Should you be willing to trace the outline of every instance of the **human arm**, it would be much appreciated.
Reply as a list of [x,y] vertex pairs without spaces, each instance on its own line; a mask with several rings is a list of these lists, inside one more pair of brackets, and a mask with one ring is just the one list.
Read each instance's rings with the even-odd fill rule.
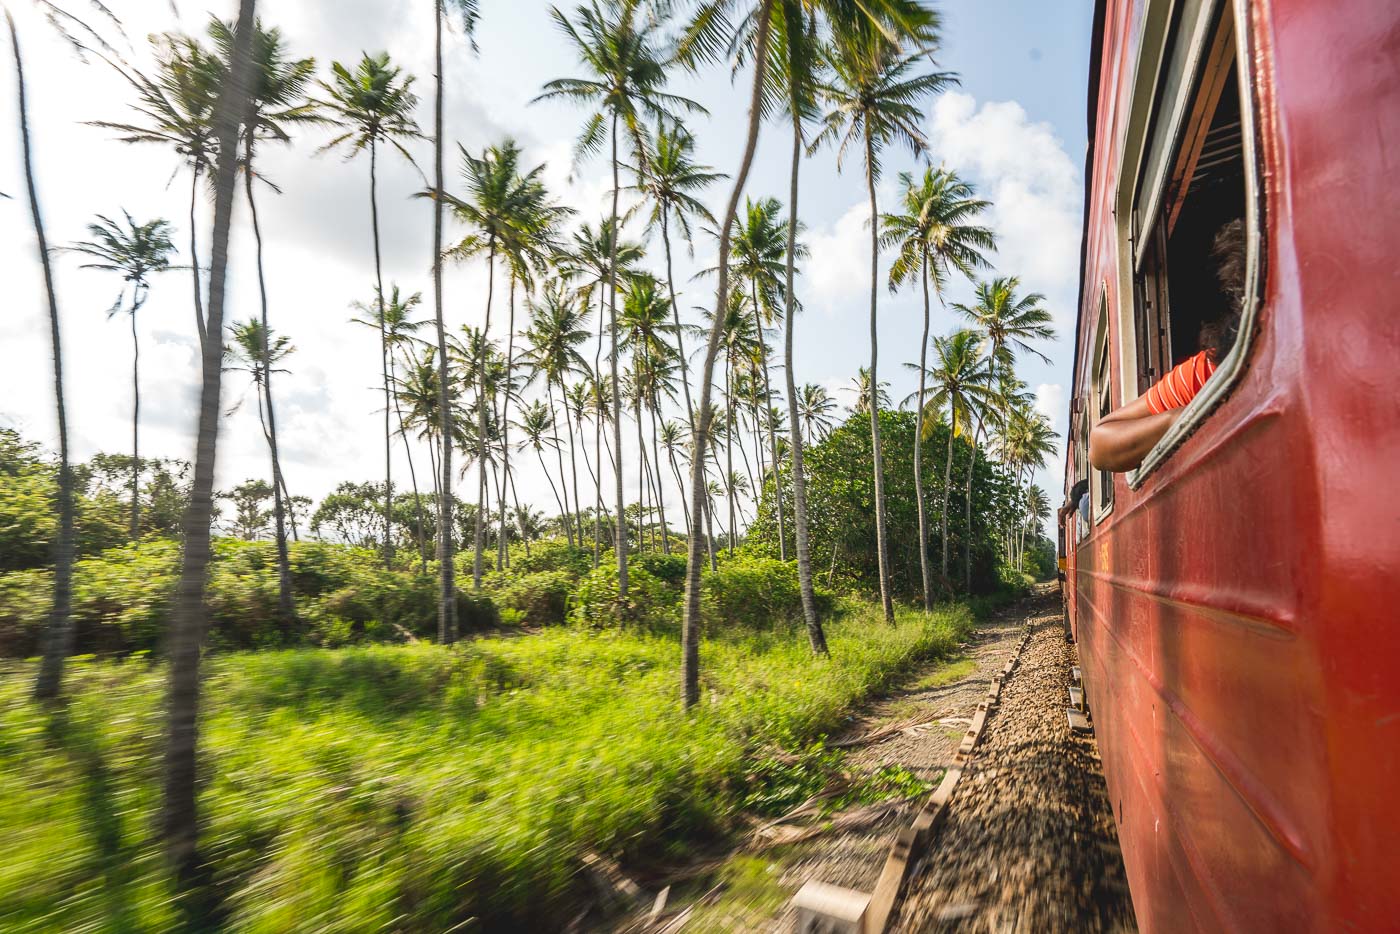
[[1181,409],[1175,408],[1159,413],[1153,413],[1144,394],[1127,405],[1106,415],[1091,430],[1089,442],[1089,461],[1095,469],[1116,472],[1123,472],[1138,467],[1146,455],[1179,417]]

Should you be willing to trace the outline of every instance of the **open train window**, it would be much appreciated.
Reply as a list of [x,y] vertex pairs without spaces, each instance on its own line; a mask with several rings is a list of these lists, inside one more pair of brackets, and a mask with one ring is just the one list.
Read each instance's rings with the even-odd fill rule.
[[[1093,341],[1091,392],[1090,404],[1093,425],[1114,409],[1111,385],[1107,297],[1101,294]],[[1101,521],[1111,509],[1113,504],[1113,474],[1107,471],[1093,470],[1091,481],[1092,499],[1095,522]]]
[[[1209,346],[1216,352],[1217,373],[1128,481],[1133,487],[1165,458],[1223,396],[1239,373],[1252,318],[1257,226],[1252,203],[1255,187],[1247,68],[1242,74],[1232,0],[1177,0],[1165,25],[1167,38],[1152,86],[1151,118],[1146,127],[1131,202],[1132,313],[1134,372],[1123,373],[1125,397],[1144,392],[1171,368]],[[1222,276],[1218,240],[1239,243],[1233,275]],[[1234,331],[1223,323],[1240,320],[1238,338],[1219,338]]]

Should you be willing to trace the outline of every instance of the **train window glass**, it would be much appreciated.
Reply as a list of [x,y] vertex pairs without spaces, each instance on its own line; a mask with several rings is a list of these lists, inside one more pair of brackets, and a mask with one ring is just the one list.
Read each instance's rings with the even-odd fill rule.
[[[1096,423],[1114,409],[1111,385],[1108,315],[1106,296],[1101,296],[1093,346],[1091,392],[1092,422]],[[1091,484],[1095,523],[1101,520],[1111,510],[1113,503],[1113,473],[1094,469]]]
[[[1136,333],[1137,392],[1144,392],[1174,366],[1203,349],[1203,330],[1230,312],[1229,300],[1218,280],[1212,248],[1216,236],[1227,224],[1245,216],[1247,196],[1239,79],[1231,4],[1223,2],[1204,43],[1195,47],[1200,60],[1193,70],[1189,56],[1178,46],[1163,77],[1161,93],[1176,98],[1160,101],[1134,207],[1134,321]],[[1178,21],[1173,32],[1178,39],[1191,23]],[[1195,82],[1187,83],[1194,69]]]

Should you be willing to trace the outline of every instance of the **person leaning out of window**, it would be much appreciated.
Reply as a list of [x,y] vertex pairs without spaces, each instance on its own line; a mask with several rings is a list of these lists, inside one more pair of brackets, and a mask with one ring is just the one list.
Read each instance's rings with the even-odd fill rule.
[[1175,367],[1143,394],[1128,404],[1104,416],[1091,430],[1089,442],[1089,461],[1096,470],[1123,472],[1138,467],[1146,455],[1176,421],[1182,410],[1197,394],[1233,345],[1238,332],[1243,302],[1245,255],[1243,223],[1236,219],[1222,227],[1215,237],[1212,248],[1221,289],[1228,299],[1229,310],[1219,319],[1202,328],[1200,342],[1203,349]]

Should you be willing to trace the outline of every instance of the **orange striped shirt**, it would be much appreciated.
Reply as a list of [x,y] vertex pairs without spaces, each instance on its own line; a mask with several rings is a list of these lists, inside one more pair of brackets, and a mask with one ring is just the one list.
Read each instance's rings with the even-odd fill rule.
[[1185,406],[1192,400],[1215,370],[1215,365],[1206,352],[1201,351],[1175,367],[1147,391],[1146,396],[1148,407],[1155,414]]

